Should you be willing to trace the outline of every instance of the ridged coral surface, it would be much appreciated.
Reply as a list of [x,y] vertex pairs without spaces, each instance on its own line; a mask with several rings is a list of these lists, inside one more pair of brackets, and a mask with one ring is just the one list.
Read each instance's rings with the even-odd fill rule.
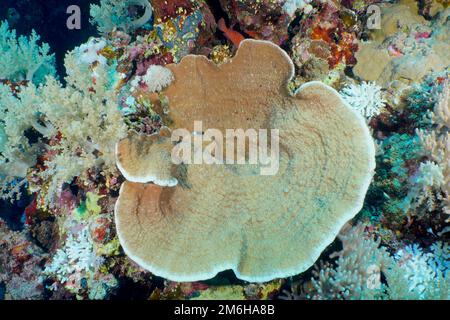
[[[343,224],[354,216],[360,209],[375,167],[374,146],[364,120],[345,103],[333,89],[317,82],[305,84],[294,96],[288,95],[287,84],[293,73],[292,62],[280,48],[267,42],[246,40],[241,45],[234,60],[218,67],[203,57],[188,56],[177,65],[170,66],[176,79],[166,92],[169,99],[169,114],[174,120],[174,126],[192,128],[193,121],[203,121],[205,128],[236,128],[279,129],[281,141],[279,171],[273,175],[261,176],[257,165],[187,165],[183,176],[177,176],[180,183],[174,188],[128,182],[124,182],[116,207],[115,214],[119,237],[126,253],[142,266],[159,275],[177,281],[193,281],[211,278],[219,271],[231,268],[239,278],[250,281],[266,281],[279,277],[294,275],[309,268],[328,244],[335,238]],[[120,153],[121,170],[127,176],[132,164],[127,158],[141,152],[139,165],[146,166],[145,153],[161,152],[157,146],[143,144],[127,150],[132,154]],[[233,92],[233,99],[219,101],[222,92]],[[127,139],[121,144],[130,144]]]

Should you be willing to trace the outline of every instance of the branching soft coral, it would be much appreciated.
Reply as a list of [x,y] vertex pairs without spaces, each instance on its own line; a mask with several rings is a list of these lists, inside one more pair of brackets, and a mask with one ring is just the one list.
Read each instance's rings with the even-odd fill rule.
[[115,254],[119,241],[109,238],[109,222],[112,218],[106,211],[109,207],[109,202],[98,202],[104,197],[92,192],[88,192],[85,199],[75,207],[75,203],[60,203],[60,207],[65,213],[57,218],[60,232],[59,243],[55,252],[50,262],[46,264],[44,272],[49,278],[47,283],[54,282],[48,287],[56,292],[61,285],[70,292],[76,294],[77,298],[104,299],[118,283],[115,277],[108,270],[108,258]]
[[[34,85],[17,87],[18,92],[13,93],[9,87],[0,83],[0,197],[5,198],[12,198],[18,195],[21,187],[26,183],[24,179],[29,168],[36,164],[36,155],[41,147],[40,143],[30,143],[30,137],[35,135],[50,136],[54,133],[52,126],[40,118],[39,107],[42,101],[37,93],[37,89]],[[17,37],[15,30],[10,30],[7,21],[0,23],[0,79],[7,79],[13,82],[25,80],[22,85],[28,81],[36,84],[43,83],[45,76],[55,76],[54,55],[49,55],[50,47],[44,43],[39,47],[38,43],[41,38],[33,31],[29,38],[23,36]]]
[[41,95],[43,102],[39,109],[45,115],[45,119],[52,124],[61,136],[60,142],[48,147],[55,155],[45,163],[48,169],[42,173],[44,180],[50,180],[48,195],[51,196],[58,193],[62,183],[69,182],[75,177],[82,176],[88,168],[96,168],[106,175],[115,169],[115,142],[124,137],[127,131],[117,104],[117,96],[107,67],[97,66],[93,72],[91,66],[82,63],[76,51],[67,54],[65,64],[68,71],[67,86],[63,88],[55,79],[49,79],[47,85],[42,88]]
[[380,240],[374,240],[366,235],[364,231],[365,226],[361,224],[353,228],[341,231],[339,238],[342,241],[343,247],[342,251],[333,254],[332,257],[339,257],[334,268],[328,264],[319,269],[314,271],[315,276],[312,282],[314,289],[310,292],[309,297],[315,299],[380,299],[383,297],[384,287],[380,281],[380,272],[385,269],[389,262],[389,256],[384,248],[379,248]]
[[[34,166],[38,154],[44,160],[43,167],[35,174],[48,189],[44,196],[48,205],[64,183],[70,183],[74,177],[83,177],[87,170],[95,168],[97,172],[106,175],[115,169],[114,147],[116,142],[126,135],[126,128],[117,104],[117,97],[114,86],[115,74],[111,74],[112,67],[97,63],[87,64],[78,48],[66,56],[65,64],[68,73],[67,84],[64,88],[55,78],[49,77],[46,84],[38,88],[31,84],[26,87],[22,87],[16,97],[6,86],[0,87],[1,124],[6,137],[6,142],[1,153],[0,168],[8,176],[24,177],[30,167]],[[38,143],[30,144],[25,132],[31,128],[39,138]]]
[[381,87],[372,82],[363,82],[358,85],[354,84],[350,84],[347,86],[340,92],[345,101],[346,101],[357,111],[364,117],[369,120],[373,117],[379,115],[386,102],[381,91]]
[[425,155],[438,165],[442,176],[442,181],[438,186],[444,195],[443,199],[443,207],[446,213],[450,215],[450,105],[449,96],[450,88],[449,81],[447,78],[442,85],[442,92],[436,94],[434,108],[428,117],[431,121],[433,128],[427,131],[423,130],[417,130],[417,134],[425,151]]
[[433,155],[443,171],[444,181],[442,189],[445,194],[444,207],[445,212],[450,215],[450,102],[449,98],[450,92],[450,81],[447,79],[444,84],[444,88],[442,93],[439,98],[439,102],[436,106],[432,115],[433,122],[435,123],[440,134],[440,136],[437,141],[440,147]]
[[24,80],[33,81],[36,85],[44,81],[46,75],[55,75],[54,58],[54,54],[49,55],[50,49],[49,45],[44,43],[40,46],[37,44],[41,38],[33,30],[30,37],[21,36],[17,38],[15,30],[9,30],[8,23],[5,21],[0,24],[0,79],[8,79],[12,81],[19,81]]
[[[98,29],[101,33],[107,33],[111,31],[115,28],[121,29],[126,32],[134,30],[142,26],[151,19],[153,11],[151,4],[148,0],[101,0],[99,5],[91,5],[90,13],[92,18],[90,23],[97,25]],[[130,14],[130,6],[139,6],[144,8],[144,14],[139,18],[133,20]]]
[[[341,231],[339,238],[342,242],[343,250],[332,255],[331,257],[337,256],[336,266],[326,265],[314,272],[315,276],[312,280],[313,288],[309,292],[308,297],[315,299],[442,299],[446,300],[450,298],[449,266],[450,250],[449,246],[438,242],[432,245],[428,251],[424,251],[416,245],[405,247],[392,256],[380,244],[380,240],[374,240],[366,233],[364,224],[360,224],[355,227]],[[385,276],[386,281],[382,281],[381,273]]]
[[80,288],[85,280],[85,288],[89,293],[89,299],[104,299],[107,294],[117,285],[117,280],[111,275],[104,275],[99,271],[104,262],[104,258],[97,254],[93,245],[93,241],[90,236],[88,227],[84,227],[76,236],[70,234],[66,241],[65,246],[57,251],[53,258],[52,262],[45,267],[44,274],[53,277],[61,283],[71,292],[76,294],[80,293]]
[[440,190],[444,183],[444,178],[441,167],[434,162],[429,161],[421,163],[418,170],[415,175],[410,178],[410,189],[403,203],[405,212],[413,212],[417,215],[421,212],[418,208],[424,204],[429,213],[435,209],[434,193]]
[[417,300],[421,299],[448,300],[450,297],[450,282],[448,278],[450,269],[449,267],[450,249],[447,244],[435,243],[431,248],[430,252],[425,252],[416,245],[408,246],[398,251],[391,260],[391,263],[385,272],[386,280],[388,283],[387,292],[390,299]]
[[51,136],[54,132],[51,124],[47,123],[44,125],[39,116],[39,107],[43,102],[35,86],[21,87],[20,92],[14,95],[8,86],[0,85],[0,126],[4,134],[4,142],[1,149],[0,162],[0,172],[7,173],[17,177],[25,177],[27,168],[34,164],[35,160],[36,147],[30,143],[24,132],[31,129],[44,136]]
[[87,228],[84,228],[76,237],[72,234],[68,237],[64,248],[58,250],[54,256],[51,264],[47,266],[44,272],[49,275],[54,275],[59,281],[64,282],[69,281],[70,276],[78,272],[89,272],[91,268],[94,269],[99,267],[102,263],[101,258],[97,257],[93,249],[92,241]]
[[25,184],[25,177],[29,168],[36,164],[37,155],[43,147],[42,143],[31,143],[29,137],[25,134],[30,131],[33,135],[52,136],[55,132],[51,124],[42,119],[39,112],[39,107],[42,103],[42,100],[38,93],[38,89],[33,85],[26,87],[20,87],[18,94],[13,94],[8,86],[0,84],[0,130],[2,135],[0,149],[0,197],[11,199],[19,194],[20,187]]

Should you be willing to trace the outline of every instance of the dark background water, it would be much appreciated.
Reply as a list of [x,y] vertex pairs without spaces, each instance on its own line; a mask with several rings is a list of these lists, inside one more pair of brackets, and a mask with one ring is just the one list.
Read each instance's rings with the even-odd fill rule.
[[[56,58],[58,75],[63,79],[65,72],[63,63],[64,57],[66,52],[87,41],[90,36],[96,35],[96,28],[89,23],[89,8],[91,3],[98,3],[100,0],[0,0],[0,21],[8,20],[10,28],[16,29],[17,33],[23,35],[30,35],[32,28],[40,35],[42,40],[50,45],[52,52],[56,53]],[[69,30],[66,25],[67,20],[70,15],[65,12],[70,5],[78,5],[81,10],[81,30]]]

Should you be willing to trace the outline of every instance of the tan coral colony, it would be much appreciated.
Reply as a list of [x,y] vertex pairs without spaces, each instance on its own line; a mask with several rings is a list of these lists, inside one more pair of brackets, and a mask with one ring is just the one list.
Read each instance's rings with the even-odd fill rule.
[[344,102],[335,90],[319,82],[311,82],[302,86],[294,96],[289,93],[287,86],[294,73],[294,66],[287,54],[279,47],[268,42],[245,39],[241,44],[235,57],[228,63],[217,65],[202,56],[187,56],[178,64],[169,66],[176,80],[164,93],[168,97],[171,129],[184,128],[192,132],[194,121],[203,121],[203,128],[228,129],[278,129],[280,145],[279,171],[274,175],[261,175],[256,165],[182,165],[183,170],[170,162],[170,140],[131,136],[117,145],[118,167],[128,180],[123,183],[115,211],[115,218],[120,242],[128,256],[140,265],[157,275],[176,281],[197,281],[211,278],[221,271],[232,268],[239,279],[258,282],[299,274],[309,268],[318,258],[321,253],[336,237],[342,226],[360,211],[375,168],[375,148],[365,121]]

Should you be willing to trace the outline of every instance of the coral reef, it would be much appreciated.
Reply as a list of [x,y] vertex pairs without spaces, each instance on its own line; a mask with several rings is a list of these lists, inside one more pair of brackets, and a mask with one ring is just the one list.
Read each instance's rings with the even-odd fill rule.
[[[389,21],[383,21],[383,36],[376,34],[377,38],[371,41],[363,42],[360,49],[356,55],[357,63],[353,70],[356,75],[366,81],[376,81],[379,85],[388,86],[393,82],[400,82],[408,85],[418,81],[431,72],[441,71],[450,64],[449,47],[450,39],[447,31],[449,27],[449,10],[442,11],[430,22],[420,23],[424,20],[403,22],[399,22],[397,16],[405,17],[404,12],[410,12],[401,6],[397,7],[393,6],[396,10],[390,9]],[[389,25],[396,29],[399,24],[402,27],[391,31]],[[395,10],[403,12],[401,15],[396,15]]]
[[[23,178],[39,159],[39,166],[30,173],[31,188],[38,183],[46,185],[47,193],[43,199],[46,205],[50,204],[59,193],[63,183],[69,183],[76,177],[80,177],[90,169],[95,169],[105,176],[115,171],[115,160],[114,154],[115,142],[126,135],[126,129],[117,106],[117,99],[114,89],[114,76],[107,66],[97,65],[93,70],[88,62],[92,58],[87,58],[88,53],[76,49],[66,56],[66,65],[68,72],[65,88],[55,79],[49,76],[45,85],[38,88],[32,84],[21,88],[17,95],[3,85],[0,88],[1,92],[0,101],[4,111],[2,117],[3,127],[6,137],[6,142],[3,147],[1,168],[5,175]],[[36,143],[30,145],[30,140],[23,133],[31,128],[36,136]]]
[[383,287],[381,283],[380,272],[388,267],[389,261],[388,254],[384,248],[379,248],[380,240],[375,241],[371,238],[367,238],[364,232],[365,226],[361,224],[346,232],[341,232],[339,238],[342,242],[343,248],[341,251],[334,253],[332,257],[337,257],[336,266],[326,265],[315,271],[312,281],[312,289],[307,296],[316,299],[380,299],[383,293]]
[[9,230],[5,222],[0,219],[0,283],[4,283],[6,288],[5,299],[19,300],[44,299],[43,270],[42,265],[46,262],[47,256],[43,250],[30,241],[25,231],[20,232],[16,232]]
[[[106,33],[111,31],[115,28],[130,32],[131,31],[143,26],[152,18],[153,9],[150,2],[147,0],[101,0],[99,5],[91,4],[90,13],[92,18],[91,22],[97,25],[99,32]],[[130,14],[130,6],[140,6],[145,10],[141,17],[133,18]]]
[[[83,20],[93,25],[68,33],[54,26],[66,24],[64,1],[2,1],[0,7],[0,300],[39,299],[255,299],[378,299],[449,300],[450,181],[449,12],[448,1],[382,0],[311,1],[307,0],[198,0],[102,0],[81,4]],[[259,165],[212,165],[172,162],[171,152],[181,141],[170,137],[184,128],[183,136],[202,137],[201,147],[210,146],[208,129],[280,129],[280,166],[276,176],[259,176]],[[194,156],[200,146],[191,141],[186,155]],[[195,121],[204,121],[201,128],[195,126]]]
[[[446,300],[450,299],[449,283],[447,279],[449,271],[449,257],[450,251],[448,244],[436,243],[430,248],[429,252],[425,252],[416,245],[412,246],[407,246],[391,256],[385,248],[380,246],[381,238],[374,241],[370,226],[360,224],[352,228],[347,226],[341,231],[339,238],[342,242],[343,247],[341,251],[333,253],[330,258],[337,259],[331,263],[321,264],[313,273],[310,286],[300,286],[301,290],[285,291],[284,299],[338,299],[343,300],[354,299],[377,300],[381,299],[414,300],[426,299],[439,300]],[[381,280],[383,274],[386,280]]]
[[434,300],[450,300],[450,286],[448,281],[450,250],[448,244],[436,243],[431,248],[430,252],[425,253],[416,245],[406,247],[398,251],[385,274],[388,285],[387,292],[390,299],[398,299],[421,300],[425,299]]
[[429,114],[433,127],[429,132],[418,131],[418,136],[420,137],[421,143],[428,156],[433,161],[432,165],[434,169],[433,174],[428,177],[428,185],[432,184],[432,185],[440,188],[444,195],[443,194],[444,211],[448,214],[450,214],[450,107],[449,94],[450,90],[449,85],[449,81],[448,79],[443,82],[442,93],[437,96],[434,108]]
[[358,48],[358,44],[357,35],[359,28],[354,19],[351,19],[347,22],[341,18],[343,12],[348,12],[349,16],[355,14],[343,8],[338,2],[326,1],[327,2],[310,3],[314,6],[312,11],[303,14],[303,18],[295,28],[296,34],[291,40],[290,48],[292,52],[292,57],[297,69],[296,85],[313,80],[319,80],[331,85],[340,80],[343,76],[343,72],[347,66],[353,66],[356,62],[354,55]]
[[[119,238],[126,253],[142,266],[157,274],[173,280],[187,281],[208,279],[223,269],[232,268],[239,278],[251,281],[266,281],[281,276],[293,275],[307,269],[335,236],[342,223],[352,217],[358,210],[374,170],[374,146],[364,121],[343,102],[334,90],[318,82],[305,84],[293,97],[287,93],[287,84],[293,73],[292,63],[281,49],[268,42],[244,40],[232,61],[217,68],[202,56],[188,56],[179,65],[169,66],[175,77],[174,84],[164,91],[169,101],[168,109],[173,129],[182,128],[188,133],[195,130],[194,119],[203,119],[203,130],[207,136],[209,129],[242,128],[279,129],[283,150],[280,155],[278,172],[260,175],[261,164],[202,165],[185,163],[183,176],[170,160],[172,144],[161,139],[135,137],[123,140],[117,147],[118,165],[123,175],[129,180],[122,185],[115,213]],[[241,104],[237,106],[234,101],[218,103],[222,92],[232,91]],[[306,244],[301,250],[290,250],[292,242]],[[180,247],[186,252],[202,252],[191,256],[178,254]],[[233,190],[239,187],[248,196],[233,195]],[[324,227],[318,232],[306,232],[315,225]],[[216,78],[231,79],[230,73],[237,77],[229,82]],[[172,231],[171,240],[167,242],[168,228]],[[216,155],[225,153],[220,145]],[[215,238],[204,239],[213,232]],[[216,211],[208,205],[216,203]],[[221,246],[224,241],[228,244],[226,249]],[[180,182],[174,187],[173,178]],[[187,269],[189,265],[196,266],[193,270]],[[258,92],[258,96],[251,96],[251,92]],[[313,193],[305,192],[311,189],[318,190]],[[352,180],[351,184],[338,182]],[[227,114],[240,114],[230,118]],[[276,72],[269,73],[273,67]]]
[[259,40],[267,40],[279,45],[286,41],[288,37],[287,27],[291,18],[286,9],[282,5],[283,1],[266,0],[258,1],[245,0],[229,1],[219,0],[223,9],[227,14],[231,25],[231,30],[239,28],[247,37]]

